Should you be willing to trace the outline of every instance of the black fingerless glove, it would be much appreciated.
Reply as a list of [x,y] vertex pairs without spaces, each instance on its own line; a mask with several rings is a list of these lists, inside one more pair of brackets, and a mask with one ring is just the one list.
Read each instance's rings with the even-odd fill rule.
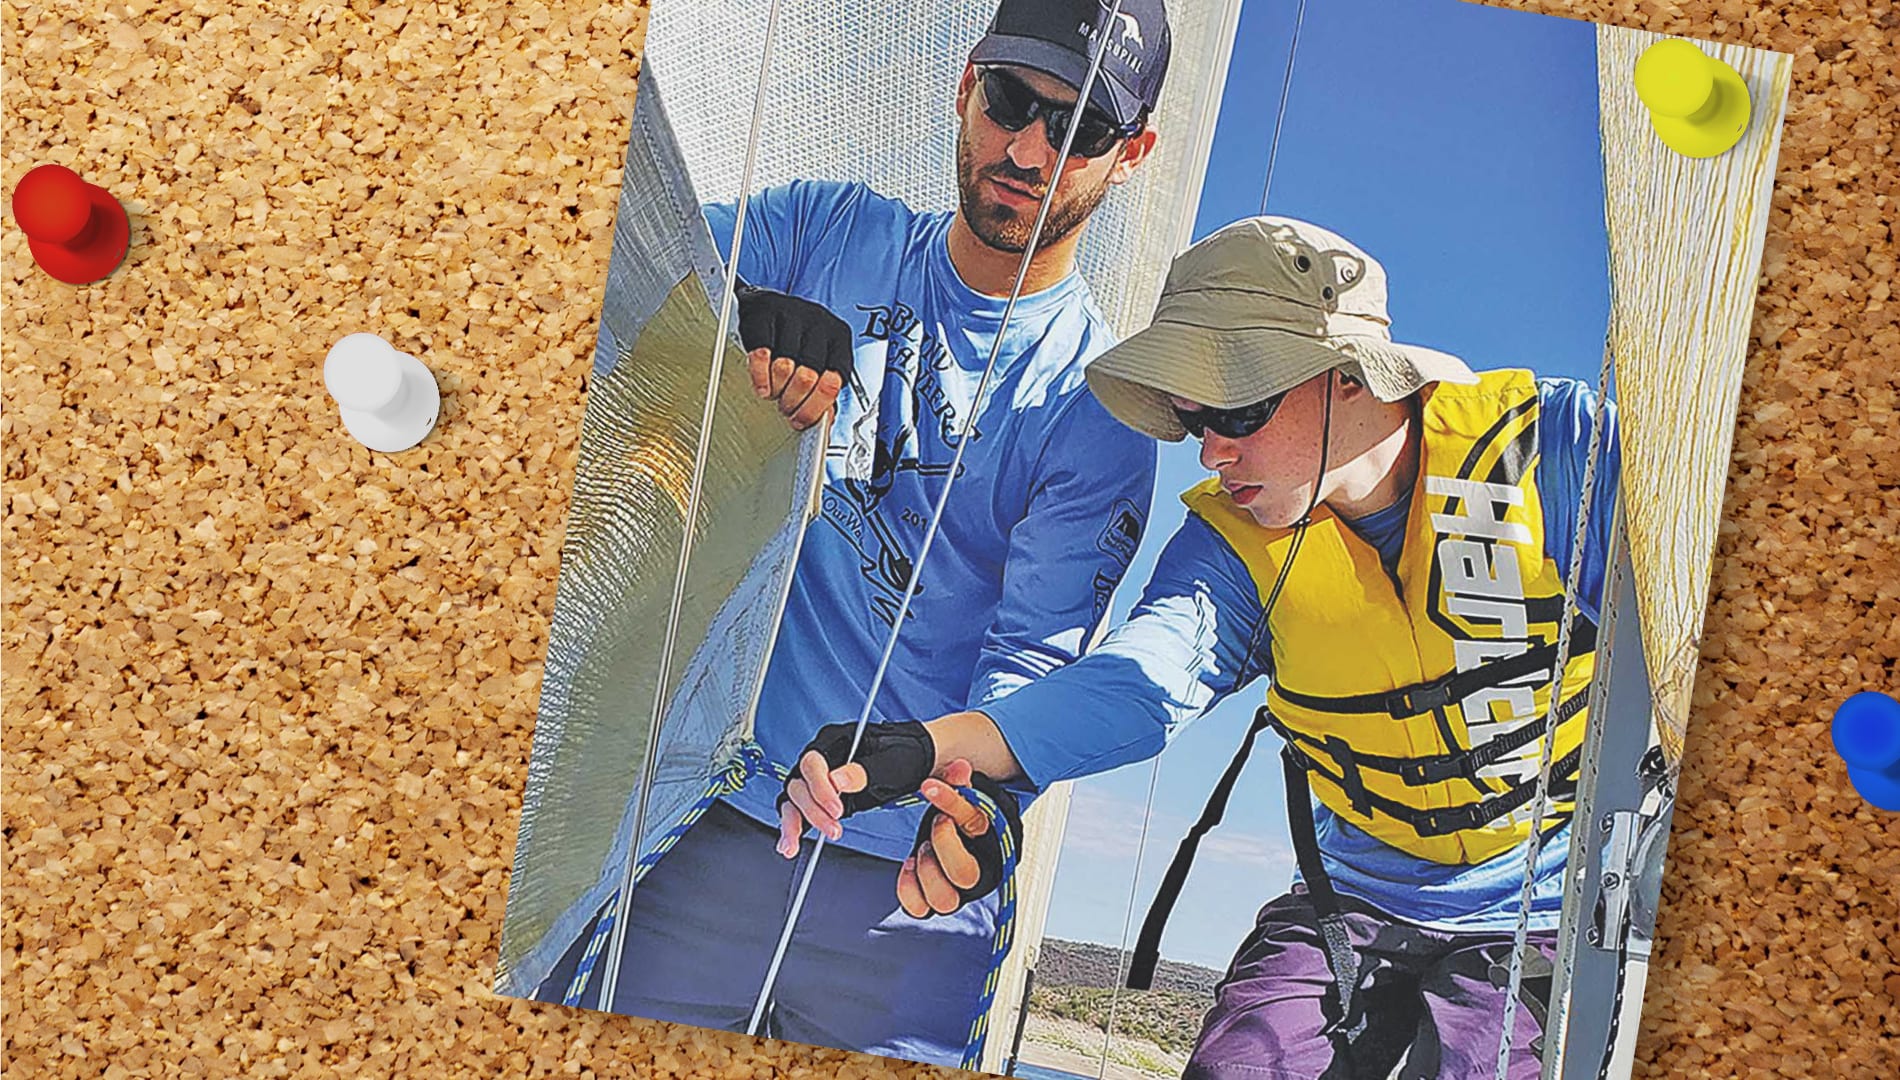
[[[934,770],[936,750],[934,741],[922,722],[867,723],[855,757],[848,758],[856,723],[841,723],[822,726],[798,758],[802,761],[806,753],[818,751],[833,771],[852,761],[863,767],[867,775],[867,786],[861,791],[841,794],[845,816],[882,806],[908,795],[914,795]],[[800,776],[795,764],[791,778]],[[788,798],[781,793],[781,807]]]
[[[962,836],[962,843],[979,864],[979,878],[971,888],[959,888],[960,907],[986,896],[1001,884],[1004,870],[1004,860],[1001,837],[993,826],[977,837]],[[1022,850],[1023,834],[1020,806],[1014,794],[984,773],[974,772],[969,786],[989,797],[1000,809],[1006,824],[1012,848],[1019,859]],[[935,820],[942,812],[930,806],[922,819],[912,852],[920,851],[929,839]]]
[[746,350],[768,349],[774,358],[785,357],[822,375],[833,370],[848,379],[853,359],[851,329],[844,321],[820,304],[780,292],[741,284],[734,289],[738,307],[740,339]]

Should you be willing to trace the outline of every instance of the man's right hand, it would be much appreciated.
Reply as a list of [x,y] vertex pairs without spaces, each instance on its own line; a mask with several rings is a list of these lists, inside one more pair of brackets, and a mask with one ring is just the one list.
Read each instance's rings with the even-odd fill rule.
[[822,305],[773,290],[740,285],[736,290],[740,338],[747,351],[753,388],[760,397],[775,402],[794,430],[803,430],[815,424],[833,407],[853,364],[852,335],[849,326]]
[[956,789],[971,786],[989,797],[1001,812],[1013,847],[1020,852],[1024,837],[1018,799],[1007,790],[960,759],[950,762],[939,774],[921,785],[920,792],[931,805],[921,823],[911,856],[901,865],[895,891],[901,908],[915,919],[951,914],[994,891],[1002,881],[1005,865],[1003,847],[986,814]]

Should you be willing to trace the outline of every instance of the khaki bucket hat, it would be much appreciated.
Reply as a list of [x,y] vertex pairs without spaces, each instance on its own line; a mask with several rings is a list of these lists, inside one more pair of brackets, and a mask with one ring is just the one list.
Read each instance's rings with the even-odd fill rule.
[[1220,409],[1243,406],[1274,396],[1335,367],[1360,379],[1382,401],[1397,401],[1433,382],[1475,383],[1478,378],[1464,361],[1448,353],[1391,340],[1385,269],[1373,258],[1341,236],[1315,225],[1290,218],[1263,216],[1236,221],[1201,240],[1173,260],[1152,324],[1094,359],[1085,370],[1090,387],[1106,408],[1123,423],[1159,439],[1178,442],[1186,436],[1170,404],[1170,394]]

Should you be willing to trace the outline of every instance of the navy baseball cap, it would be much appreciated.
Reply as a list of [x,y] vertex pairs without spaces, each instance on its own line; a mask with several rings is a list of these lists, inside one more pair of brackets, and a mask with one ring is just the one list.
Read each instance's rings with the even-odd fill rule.
[[1089,102],[1123,125],[1131,125],[1157,105],[1171,52],[1171,34],[1162,0],[1123,0],[1114,20],[1108,19],[1113,0],[1001,0],[990,28],[971,53],[971,63],[1018,65],[1048,74],[1079,89],[1086,78],[1096,45],[1095,32],[1106,21],[1108,42]]

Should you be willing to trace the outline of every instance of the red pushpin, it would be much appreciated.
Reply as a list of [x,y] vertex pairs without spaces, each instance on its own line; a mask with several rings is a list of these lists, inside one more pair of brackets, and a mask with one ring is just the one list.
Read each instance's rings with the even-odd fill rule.
[[31,254],[40,267],[54,278],[70,284],[83,285],[105,278],[121,264],[129,249],[130,231],[128,215],[120,203],[103,188],[86,182],[70,169],[54,163],[33,168],[17,183],[13,197],[13,217],[28,237]]

